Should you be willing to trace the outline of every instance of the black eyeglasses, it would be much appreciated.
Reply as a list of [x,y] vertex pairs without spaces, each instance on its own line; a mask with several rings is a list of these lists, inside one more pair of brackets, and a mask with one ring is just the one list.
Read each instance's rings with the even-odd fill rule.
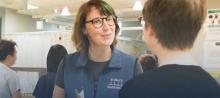
[[111,16],[104,17],[100,17],[92,19],[88,21],[86,21],[86,23],[90,23],[91,22],[95,28],[99,28],[103,26],[103,23],[105,19],[106,21],[109,26],[113,26],[115,24],[114,21],[117,17],[115,16],[109,15]]

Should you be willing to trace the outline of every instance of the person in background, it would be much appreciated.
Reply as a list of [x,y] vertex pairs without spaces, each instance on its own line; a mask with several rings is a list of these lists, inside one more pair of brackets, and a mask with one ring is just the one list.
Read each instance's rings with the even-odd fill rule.
[[13,71],[10,67],[15,64],[17,57],[17,52],[15,48],[16,44],[14,41],[12,41],[1,39],[0,42],[0,98],[21,98],[20,87],[19,78],[14,70]]
[[151,50],[153,54],[157,55],[159,63],[159,68],[154,69],[147,72],[135,78],[128,81],[121,89],[119,94],[119,98],[220,98],[220,86],[212,76],[198,65],[190,54],[192,48],[195,40],[199,32],[206,17],[206,8],[207,0],[147,0],[142,11],[144,22],[145,20],[144,31],[144,40],[146,44]]
[[158,67],[157,57],[155,55],[151,54],[142,54],[141,57],[140,55],[138,59],[142,67],[144,73],[145,72],[146,72],[150,70]]
[[77,13],[73,30],[73,34],[72,38],[75,44],[77,52],[66,56],[63,62],[59,67],[56,80],[56,85],[53,94],[53,98],[114,98],[118,98],[118,92],[121,88],[124,83],[128,80],[139,74],[143,73],[140,65],[135,57],[126,54],[120,51],[115,48],[116,42],[117,42],[116,37],[119,31],[119,26],[117,21],[117,17],[112,7],[103,0],[90,0],[82,5]]
[[52,98],[54,87],[56,74],[58,67],[59,64],[65,55],[67,55],[67,51],[64,46],[58,44],[54,44],[56,45],[51,46],[48,53],[47,58],[47,73],[45,75],[41,76],[37,83],[37,84],[34,90],[33,95],[36,98]]

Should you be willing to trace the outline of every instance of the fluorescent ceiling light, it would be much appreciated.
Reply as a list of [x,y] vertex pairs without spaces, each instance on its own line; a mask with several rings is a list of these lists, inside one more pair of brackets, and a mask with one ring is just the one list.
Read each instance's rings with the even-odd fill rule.
[[38,9],[40,7],[32,5],[30,5],[32,4],[27,4],[27,9]]
[[62,10],[61,15],[64,16],[69,16],[70,14],[69,10],[67,6],[65,6]]
[[143,8],[141,2],[142,1],[135,1],[135,3],[133,7],[133,10],[142,10]]

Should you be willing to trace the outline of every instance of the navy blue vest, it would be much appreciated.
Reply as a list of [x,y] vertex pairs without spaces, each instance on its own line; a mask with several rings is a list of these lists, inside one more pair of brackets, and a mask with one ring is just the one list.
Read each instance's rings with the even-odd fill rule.
[[98,80],[97,86],[96,93],[94,93],[94,84],[92,80],[90,79],[86,68],[86,64],[88,59],[87,53],[85,52],[81,52],[83,53],[78,52],[69,55],[65,57],[64,64],[64,86],[65,94],[66,98],[77,98],[77,96],[84,96],[84,98],[94,98],[95,95],[96,97],[97,98],[118,98],[118,93],[124,83],[128,80],[134,77],[134,69],[136,64],[136,59],[133,57],[123,53],[116,49],[113,49],[111,59],[106,70],[103,71],[99,77],[99,82]]

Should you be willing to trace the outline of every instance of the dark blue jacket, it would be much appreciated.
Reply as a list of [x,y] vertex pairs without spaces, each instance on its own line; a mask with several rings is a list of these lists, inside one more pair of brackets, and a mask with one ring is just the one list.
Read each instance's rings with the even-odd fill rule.
[[[122,86],[127,80],[131,79],[134,75],[134,71],[136,60],[134,57],[130,56],[119,51],[120,50],[113,49],[112,54],[112,58],[111,58],[109,63],[107,69],[104,70],[99,77],[99,80],[97,84],[96,94],[94,92],[94,84],[96,83],[93,83],[92,79],[89,78],[88,72],[86,68],[87,60],[88,62],[88,57],[86,52],[81,53],[77,52],[73,54],[71,54],[65,57],[64,62],[64,86],[65,94],[66,98],[76,98],[76,96],[81,94],[81,97],[83,94],[84,98],[117,98],[118,98],[118,93]],[[94,94],[97,96],[95,97]]]

